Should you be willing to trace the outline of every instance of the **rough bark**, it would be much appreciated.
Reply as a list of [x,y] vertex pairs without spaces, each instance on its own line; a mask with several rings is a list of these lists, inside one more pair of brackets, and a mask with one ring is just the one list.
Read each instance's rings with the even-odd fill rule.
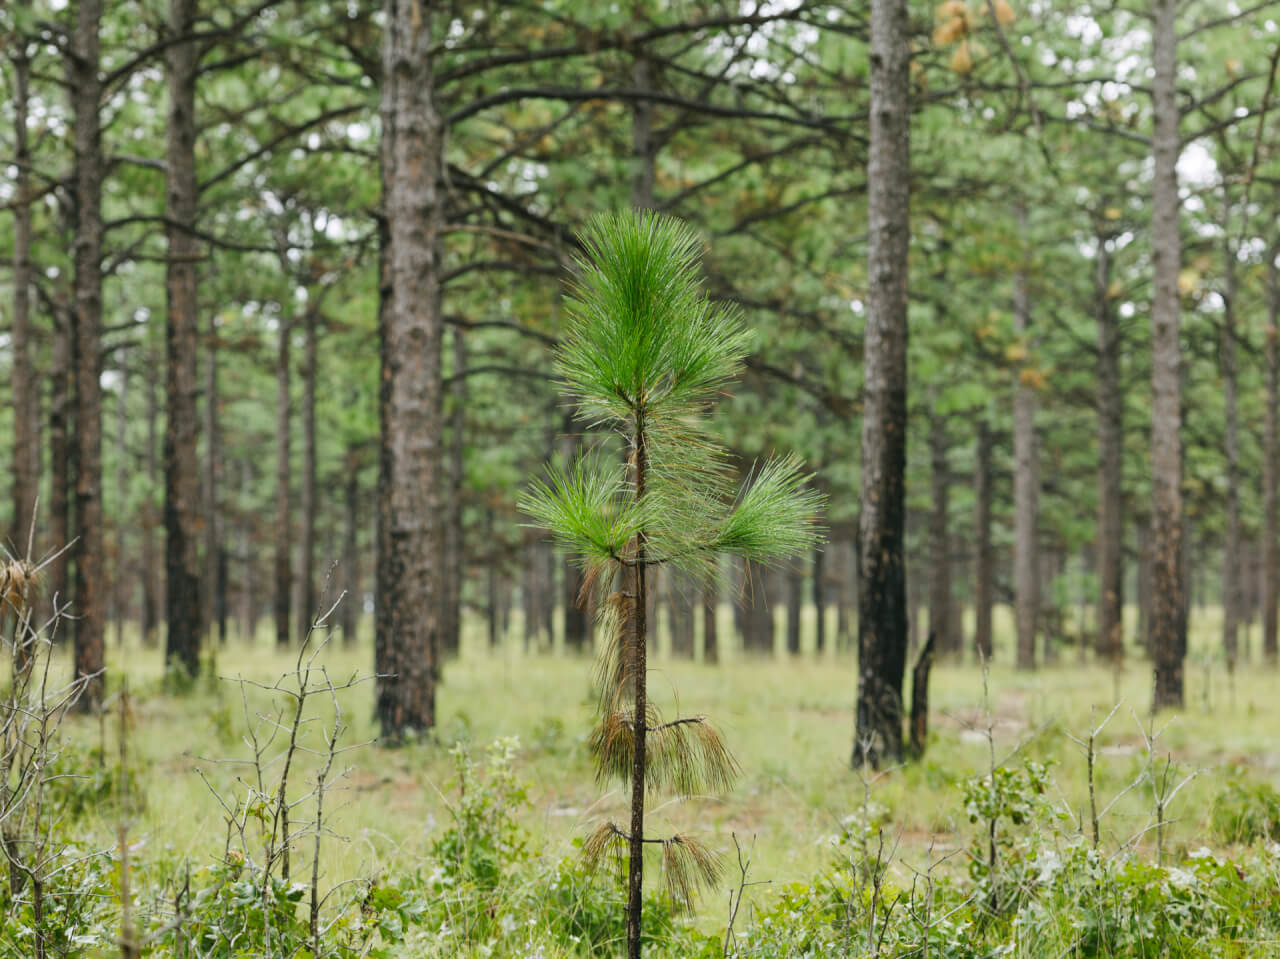
[[314,310],[308,310],[304,317],[303,393],[301,405],[302,459],[299,505],[300,516],[298,581],[297,588],[297,632],[300,640],[305,638],[315,618],[324,611],[317,609],[315,579],[316,500],[316,437],[315,402],[317,367],[317,328],[318,318]]
[[1120,333],[1117,315],[1112,306],[1111,284],[1112,266],[1109,236],[1100,234],[1095,262],[1094,294],[1097,329],[1097,404],[1099,453],[1097,479],[1098,487],[1097,567],[1098,571],[1098,611],[1097,652],[1100,659],[1115,666],[1123,660],[1124,540],[1123,492],[1123,428],[1124,398],[1120,378]]
[[949,502],[949,443],[945,419],[936,413],[930,416],[929,443],[931,471],[931,509],[929,519],[929,630],[937,652],[946,655],[958,653],[960,646],[960,637],[953,632],[952,615],[951,549],[948,524]]
[[1224,311],[1222,319],[1220,359],[1226,418],[1225,429],[1226,513],[1226,540],[1224,548],[1222,579],[1223,643],[1228,673],[1234,673],[1239,649],[1239,623],[1244,604],[1243,578],[1244,570],[1241,553],[1241,528],[1237,391],[1236,342],[1235,312],[1237,297],[1237,280],[1234,248],[1229,239],[1224,244]]
[[276,641],[278,647],[287,647],[292,639],[290,627],[292,591],[292,464],[290,452],[292,419],[291,410],[291,321],[282,318],[279,332],[276,369],[277,390],[276,405],[276,451],[274,553],[274,588],[273,605]]
[[383,207],[387,240],[381,360],[384,393],[380,465],[380,529],[377,596],[379,640],[391,667],[378,681],[377,712],[384,736],[394,739],[433,727],[445,590],[441,512],[444,504],[441,470],[443,431],[441,355],[442,325],[440,276],[443,199],[438,192],[442,169],[444,128],[435,95],[431,59],[433,10],[411,0],[385,0],[382,109]]
[[[1039,602],[1039,585],[1036,531],[1038,516],[1038,456],[1034,422],[1037,396],[1032,385],[1019,376],[1014,397],[1015,523],[1014,562],[1015,597],[1015,616],[1017,639],[1016,665],[1019,670],[1030,670],[1036,667],[1036,631]],[[1016,333],[1024,339],[1029,337],[1031,323],[1028,278],[1024,264],[1014,275],[1014,320]],[[1020,229],[1026,239],[1026,205],[1020,201],[1017,210]]]
[[871,119],[868,176],[868,315],[864,344],[865,368],[860,529],[861,571],[858,600],[859,673],[852,764],[894,762],[902,758],[902,686],[905,669],[907,622],[904,556],[905,470],[907,411],[907,314],[910,162],[909,151],[909,26],[906,0],[872,0],[870,58]]
[[987,420],[983,418],[978,421],[978,430],[975,466],[975,610],[975,651],[979,662],[990,662],[992,655],[992,618],[994,583],[993,551],[991,541],[992,495],[992,435]]
[[[631,796],[628,867],[627,946],[629,959],[641,959],[644,822],[646,782],[646,741],[649,717],[647,706],[647,635],[649,625],[647,583],[647,536],[642,528],[636,537],[632,614],[631,634],[633,647],[628,659],[632,665],[632,751]],[[649,463],[645,421],[637,412],[633,436],[635,497],[638,502],[645,497]]]
[[1151,230],[1154,271],[1154,294],[1151,311],[1152,331],[1152,598],[1149,631],[1155,669],[1154,707],[1158,708],[1183,706],[1183,664],[1185,656],[1185,593],[1182,571],[1183,535],[1181,409],[1182,404],[1177,283],[1181,257],[1176,164],[1179,152],[1179,109],[1176,99],[1176,0],[1154,0],[1153,48],[1154,74],[1152,92],[1154,131],[1152,140],[1154,163]]
[[[198,195],[194,154],[196,133],[195,96],[198,50],[195,42],[174,43],[166,50],[166,68],[169,87],[166,211],[166,284],[167,306],[166,343],[166,390],[167,412],[164,451],[166,562],[166,664],[193,676],[198,672],[203,620],[198,545],[200,510],[197,399],[198,385],[197,362],[198,318],[197,269],[200,247],[194,233]],[[169,29],[171,37],[182,37],[193,30],[198,9],[195,0],[171,0]]]
[[[12,517],[10,541],[19,552],[26,552],[32,533],[38,526],[35,508],[39,479],[40,453],[38,441],[39,389],[32,361],[32,333],[30,320],[32,211],[30,176],[31,158],[27,130],[30,62],[27,56],[25,39],[18,38],[10,56],[13,66],[13,93],[15,164],[13,207],[14,226],[13,243],[13,310],[10,338],[12,357],[11,386],[13,402],[14,432],[12,484]],[[31,541],[33,551],[39,547]]]
[[76,572],[75,676],[86,684],[77,706],[86,712],[99,709],[105,688],[103,639],[106,591],[103,540],[101,444],[102,438],[101,372],[102,280],[102,182],[105,165],[101,147],[101,80],[99,74],[101,0],[83,0],[78,6],[68,70],[74,117],[76,224],[74,244],[74,297],[72,350],[75,390],[75,544],[71,553]]
[[1266,276],[1267,302],[1267,322],[1264,339],[1265,373],[1265,413],[1263,467],[1264,528],[1263,535],[1263,652],[1265,661],[1274,665],[1280,646],[1278,642],[1278,599],[1280,595],[1280,510],[1278,506],[1277,486],[1280,479],[1280,444],[1278,440],[1278,409],[1280,405],[1280,284],[1280,267],[1276,264],[1280,255],[1280,239],[1268,246]]

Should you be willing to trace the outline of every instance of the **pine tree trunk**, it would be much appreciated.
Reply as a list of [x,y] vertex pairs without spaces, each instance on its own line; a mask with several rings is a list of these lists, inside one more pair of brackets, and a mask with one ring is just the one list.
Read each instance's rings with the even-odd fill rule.
[[303,447],[299,507],[300,516],[299,561],[296,608],[297,612],[297,633],[300,640],[305,639],[316,617],[325,611],[317,608],[315,586],[316,494],[316,444],[315,399],[317,368],[317,317],[314,310],[308,309],[304,316],[304,331],[303,392],[301,410],[301,422]]
[[1152,306],[1152,413],[1153,567],[1150,639],[1155,668],[1155,708],[1183,706],[1183,663],[1185,656],[1185,591],[1183,581],[1183,536],[1181,410],[1182,404],[1177,280],[1180,269],[1179,203],[1176,165],[1180,149],[1178,128],[1179,108],[1176,98],[1176,0],[1154,0],[1153,52],[1154,74],[1152,89],[1154,166],[1151,231],[1154,268],[1154,296]]
[[75,676],[86,683],[77,708],[93,712],[100,707],[105,689],[103,641],[106,589],[103,548],[102,479],[101,329],[102,323],[102,181],[105,165],[101,147],[100,111],[102,95],[99,67],[101,0],[80,0],[67,70],[74,115],[76,230],[74,245],[74,301],[72,351],[75,388],[75,544],[71,553],[75,568]]
[[[196,133],[195,98],[198,51],[196,42],[175,43],[165,51],[170,95],[168,134],[166,291],[168,310],[166,333],[166,383],[167,411],[164,450],[166,561],[166,664],[194,676],[199,670],[199,653],[204,621],[198,550],[200,500],[198,458],[197,377],[198,304],[197,269],[200,247],[194,233],[198,195],[194,154]],[[194,30],[197,12],[195,0],[172,0],[170,29],[173,36],[182,36]]]
[[868,313],[864,344],[865,370],[860,528],[861,565],[858,614],[859,677],[851,764],[897,762],[903,756],[903,685],[907,636],[904,542],[907,405],[907,314],[910,169],[909,142],[910,97],[909,90],[910,35],[906,0],[871,0],[870,73],[871,109],[868,179]]
[[[653,129],[653,105],[650,100],[636,99],[632,107],[632,208],[638,210],[652,209],[655,205],[656,159],[658,150]],[[643,55],[638,55],[633,64],[633,88],[639,91],[650,91],[653,85],[653,68],[651,60]]]
[[1098,349],[1097,396],[1099,457],[1098,466],[1098,527],[1097,531],[1098,607],[1097,653],[1102,660],[1117,667],[1123,659],[1124,649],[1123,607],[1124,597],[1124,521],[1123,512],[1124,396],[1120,380],[1120,360],[1121,348],[1118,321],[1112,306],[1110,237],[1099,235],[1095,266],[1094,289]]
[[390,676],[378,680],[377,711],[384,736],[393,739],[434,726],[445,588],[442,512],[444,497],[441,468],[443,437],[441,350],[443,321],[440,284],[443,199],[438,192],[442,170],[444,127],[436,101],[431,61],[432,29],[421,4],[407,0],[386,0],[382,105],[383,211],[387,233],[382,342],[383,421],[381,431],[380,520],[377,598],[379,643]]
[[787,596],[786,611],[786,646],[788,654],[793,657],[799,656],[801,649],[801,629],[805,582],[804,571],[799,565],[797,561],[793,561],[791,566],[786,571]]
[[931,494],[932,504],[929,527],[929,628],[935,639],[935,648],[938,653],[949,656],[959,652],[959,637],[953,634],[951,619],[952,597],[950,542],[948,526],[949,498],[949,468],[948,461],[949,445],[945,420],[935,413],[930,418],[929,442],[931,471]]
[[359,519],[359,449],[353,441],[347,445],[344,468],[345,476],[345,517],[343,547],[343,584],[347,594],[343,601],[341,612],[341,619],[344,645],[349,646],[356,644],[358,620],[364,603],[360,585],[358,541]]
[[826,624],[826,591],[825,587],[826,567],[825,544],[820,543],[813,549],[812,562],[812,598],[815,609],[816,621],[815,651],[820,657],[826,650],[827,645]]
[[448,488],[449,506],[445,530],[447,594],[443,635],[445,654],[451,656],[458,655],[460,648],[462,605],[462,587],[465,562],[463,519],[463,487],[465,475],[464,446],[465,417],[467,397],[465,373],[467,365],[466,339],[461,328],[455,325],[452,330],[453,362],[453,378],[450,385],[452,405],[450,420],[450,435]]
[[142,508],[140,536],[141,540],[142,591],[141,628],[143,645],[149,647],[155,645],[160,618],[160,569],[157,560],[154,536],[157,517],[154,501],[155,490],[160,486],[156,449],[156,438],[158,430],[158,411],[156,364],[148,347],[144,357],[146,435],[144,457],[144,468],[147,481],[147,492]]
[[496,649],[500,644],[499,621],[500,613],[499,608],[500,604],[498,566],[498,558],[494,536],[494,516],[492,506],[485,510],[484,527],[485,541],[488,545],[489,553],[485,566],[486,580],[486,602],[488,641],[490,650]]
[[847,539],[836,540],[833,535],[831,550],[833,571],[836,587],[836,649],[845,649],[849,647],[852,629],[851,625],[852,617],[851,612],[856,598],[851,596],[851,585],[857,574],[853,559],[856,554],[857,547]]
[[71,512],[74,496],[71,466],[74,456],[71,422],[74,415],[72,373],[72,318],[61,297],[55,302],[53,321],[54,325],[50,376],[51,394],[49,417],[50,466],[51,477],[50,528],[52,543],[59,552],[53,558],[50,568],[50,593],[61,607],[70,601],[69,556],[73,525]]
[[711,581],[704,586],[702,601],[703,623],[703,663],[718,663],[720,659],[718,621],[718,609],[720,601],[720,590],[717,582]]
[[[39,482],[40,452],[38,440],[39,414],[39,386],[32,363],[31,348],[30,297],[31,285],[32,199],[30,183],[31,158],[28,140],[29,84],[30,65],[25,38],[18,38],[12,43],[14,133],[15,139],[13,266],[13,313],[10,334],[12,357],[11,385],[14,423],[14,464],[12,476],[12,494],[13,512],[9,539],[15,549],[25,555],[33,530],[38,528],[35,506]],[[39,544],[31,540],[32,558],[38,555]]]
[[242,639],[252,644],[256,638],[256,624],[258,613],[255,586],[257,579],[254,546],[253,512],[250,508],[252,484],[251,467],[247,460],[241,462],[239,498],[241,513],[240,531],[241,587],[241,625]]
[[[627,923],[627,946],[629,959],[640,959],[641,951],[645,791],[646,787],[646,739],[648,728],[647,695],[647,651],[649,627],[647,577],[647,536],[642,528],[636,537],[631,634],[632,649],[630,657],[633,684],[632,727],[631,813],[629,835]],[[644,419],[637,413],[633,437],[635,498],[638,502],[645,497],[648,471],[648,453]]]
[[274,591],[273,602],[276,643],[281,648],[289,646],[292,638],[290,625],[292,594],[292,531],[291,396],[291,347],[292,329],[290,320],[282,317],[279,332],[276,371],[277,388],[276,407],[276,450],[274,556]]
[[[584,604],[590,598],[582,596],[583,576],[581,568],[574,562],[566,558],[562,564],[565,648],[573,653],[581,652],[587,647],[589,623]],[[565,418],[564,437],[561,447],[564,462],[571,463],[577,458],[581,444],[580,435],[581,425],[570,412]]]
[[1276,264],[1280,255],[1280,238],[1267,247],[1266,285],[1267,297],[1267,323],[1264,340],[1265,374],[1265,419],[1263,457],[1264,545],[1263,606],[1263,633],[1262,642],[1264,662],[1275,664],[1280,646],[1278,642],[1278,603],[1280,599],[1280,513],[1277,490],[1280,479],[1280,442],[1278,438],[1278,409],[1280,405],[1280,283],[1280,267]]
[[[1017,669],[1030,670],[1036,667],[1036,623],[1039,606],[1039,585],[1036,531],[1038,516],[1038,457],[1034,422],[1036,401],[1034,388],[1019,376],[1014,395],[1015,511],[1014,574],[1015,586],[1015,616],[1017,636]],[[1024,264],[1014,275],[1014,320],[1016,335],[1027,340],[1030,332],[1030,308],[1028,280]],[[1027,231],[1025,202],[1019,201],[1017,212],[1019,223],[1024,239]]]
[[225,616],[219,617],[219,602],[225,607],[225,579],[220,578],[219,570],[225,565],[222,546],[222,521],[219,494],[222,453],[219,410],[218,347],[217,312],[210,309],[205,348],[205,371],[203,425],[207,453],[202,473],[203,481],[202,499],[205,548],[202,572],[204,593],[203,635],[210,635],[212,627],[217,624],[219,643],[226,641]]
[[992,438],[988,421],[984,418],[978,421],[978,431],[975,467],[975,601],[975,649],[979,662],[990,662],[992,657],[992,619],[994,584],[993,552],[991,542],[992,495]]
[[131,577],[126,561],[126,528],[128,521],[125,509],[128,497],[128,475],[126,458],[124,452],[127,448],[128,398],[128,350],[121,350],[119,357],[119,391],[117,395],[115,444],[117,448],[116,465],[114,480],[116,501],[114,559],[114,574],[112,582],[112,604],[116,630],[116,645],[121,648],[124,643],[124,627],[127,616],[128,598],[128,587]]
[[1225,439],[1227,496],[1227,521],[1222,590],[1223,622],[1223,643],[1228,673],[1234,673],[1239,649],[1239,623],[1244,604],[1244,566],[1241,554],[1241,528],[1239,470],[1235,309],[1237,302],[1236,252],[1228,239],[1224,244],[1225,294],[1220,358],[1226,417]]

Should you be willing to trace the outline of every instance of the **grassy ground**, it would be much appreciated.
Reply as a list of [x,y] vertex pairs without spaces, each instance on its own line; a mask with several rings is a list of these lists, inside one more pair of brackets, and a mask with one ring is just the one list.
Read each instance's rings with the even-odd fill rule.
[[[845,654],[762,661],[735,657],[716,668],[659,657],[649,683],[667,715],[705,713],[720,727],[742,766],[742,777],[730,795],[663,803],[651,812],[651,830],[666,824],[698,834],[713,848],[732,854],[733,835],[752,851],[751,878],[776,884],[809,879],[833,865],[833,841],[868,799],[881,810],[905,882],[910,865],[967,844],[973,834],[960,798],[963,780],[989,768],[988,726],[998,760],[1014,753],[1051,762],[1057,804],[1073,821],[1088,816],[1085,752],[1073,742],[1120,703],[1098,743],[1097,797],[1103,807],[1151,762],[1143,729],[1149,730],[1150,669],[1136,657],[1120,675],[1076,663],[1074,651],[1038,673],[1018,673],[997,664],[986,681],[977,666],[941,663],[933,673],[931,742],[925,761],[886,772],[868,784],[850,765],[856,668]],[[479,749],[501,737],[519,737],[518,776],[529,785],[529,803],[518,814],[545,857],[567,857],[598,816],[622,817],[625,803],[616,784],[596,784],[585,746],[593,711],[589,660],[554,654],[525,656],[513,642],[494,654],[483,648],[476,623],[459,661],[447,665],[439,696],[437,740],[390,751],[370,745],[342,756],[343,777],[322,862],[327,884],[355,876],[412,874],[423,861],[456,804],[448,746],[462,740]],[[202,682],[184,698],[163,693],[159,652],[128,643],[108,651],[111,677],[128,676],[134,705],[128,743],[147,806],[128,826],[141,856],[210,864],[224,851],[225,816],[208,783],[229,797],[247,768],[227,761],[246,757],[243,733],[282,700],[228,681]],[[1231,682],[1213,658],[1214,617],[1197,616],[1187,674],[1187,709],[1176,716],[1156,716],[1156,758],[1174,760],[1178,775],[1197,774],[1169,809],[1168,849],[1212,844],[1206,830],[1214,798],[1233,777],[1280,785],[1280,704],[1273,672],[1244,667]],[[293,666],[293,653],[280,653],[264,638],[255,644],[231,643],[216,653],[217,674],[271,683]],[[1136,836],[1143,849],[1154,845],[1151,789],[1145,785],[1126,794],[1102,820],[1103,847],[1114,848]],[[366,683],[339,697],[351,744],[372,739],[372,685]],[[320,658],[334,677],[369,671],[371,654],[367,640],[351,648],[328,646]],[[117,748],[117,721],[77,720],[73,736],[87,747]],[[87,827],[104,846],[115,842],[119,816],[106,807],[88,814]],[[702,898],[700,922],[709,929],[721,921],[733,871],[722,889]],[[1008,611],[1000,611],[1000,646],[1007,645]]]

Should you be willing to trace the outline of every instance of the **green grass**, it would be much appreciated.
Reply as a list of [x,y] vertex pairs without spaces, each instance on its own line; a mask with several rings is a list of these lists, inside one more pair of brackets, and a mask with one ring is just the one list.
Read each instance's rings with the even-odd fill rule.
[[[516,772],[529,786],[529,805],[517,814],[546,858],[569,856],[596,816],[621,816],[627,802],[616,783],[596,784],[584,744],[594,715],[589,660],[555,654],[524,656],[514,641],[491,655],[473,622],[460,660],[447,665],[439,694],[436,739],[393,751],[370,746],[348,754],[330,825],[340,837],[326,840],[323,862],[328,885],[354,876],[410,874],[420,866],[450,816],[452,764],[447,747],[459,739],[479,746],[513,735],[523,744]],[[751,878],[777,886],[810,879],[834,864],[833,841],[864,802],[864,781],[849,765],[856,672],[850,656],[830,653],[791,661],[731,657],[718,668],[658,657],[649,685],[665,713],[707,713],[722,730],[744,771],[733,793],[664,804],[651,812],[650,829],[690,829],[732,859],[732,837],[753,848]],[[135,704],[129,743],[147,805],[129,826],[143,857],[208,864],[220,857],[226,831],[223,811],[196,769],[228,796],[245,768],[224,762],[246,756],[240,689],[232,682],[202,682],[185,698],[162,692],[160,652],[129,643],[109,650],[110,676],[128,676]],[[1081,737],[1118,702],[1123,703],[1099,741],[1097,786],[1100,806],[1136,777],[1147,759],[1140,725],[1149,723],[1150,668],[1135,657],[1120,675],[1077,663],[1071,651],[1057,664],[1029,674],[994,666],[989,685],[995,752],[1052,760],[1057,804],[1074,821],[1084,814],[1088,797],[1083,753],[1066,735]],[[1204,652],[1212,641],[1212,616],[1199,619],[1187,671],[1188,709],[1176,716],[1156,717],[1157,727],[1171,720],[1157,747],[1196,779],[1179,794],[1170,811],[1169,849],[1214,844],[1207,831],[1215,798],[1229,778],[1280,786],[1275,735],[1280,719],[1272,672],[1243,668],[1232,684]],[[869,787],[872,801],[886,808],[887,831],[898,843],[897,878],[909,883],[908,866],[966,845],[973,834],[960,801],[962,781],[987,769],[983,677],[977,666],[943,663],[933,673],[931,742],[924,761],[882,773]],[[292,668],[293,656],[261,640],[254,644],[232,643],[216,651],[217,673],[270,683]],[[1151,824],[1151,790],[1141,787],[1120,800],[1102,823],[1103,848],[1116,848]],[[371,683],[342,694],[351,743],[374,738]],[[355,647],[329,646],[321,658],[334,677],[369,671],[371,652],[367,638]],[[116,720],[76,720],[74,739],[116,751]],[[112,806],[106,804],[86,817],[91,842],[113,845],[118,824]],[[702,898],[699,922],[710,931],[721,923],[733,869],[724,887]],[[249,699],[251,716],[268,707],[256,691]],[[1001,646],[1007,646],[1008,611],[1000,611]],[[1154,831],[1137,843],[1150,852]]]

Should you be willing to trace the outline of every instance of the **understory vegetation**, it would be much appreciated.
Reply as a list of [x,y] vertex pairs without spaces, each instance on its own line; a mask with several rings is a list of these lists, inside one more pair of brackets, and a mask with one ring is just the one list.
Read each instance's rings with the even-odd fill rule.
[[[588,743],[594,701],[587,661],[556,652],[479,643],[478,628],[451,667],[435,736],[394,752],[372,744],[372,686],[360,681],[361,648],[329,644],[320,628],[301,654],[230,644],[208,660],[192,688],[165,681],[159,652],[129,642],[110,652],[128,663],[131,689],[113,689],[101,715],[72,715],[70,695],[49,692],[69,667],[60,648],[9,684],[3,842],[10,862],[3,888],[0,956],[604,956],[622,952],[625,890],[609,872],[582,868],[581,838],[587,826],[628,808],[619,790],[598,797]],[[1233,678],[1194,652],[1192,707],[1174,721],[1141,712],[1148,699],[1146,670],[1046,669],[1036,675],[944,662],[935,674],[935,719],[926,761],[878,772],[840,768],[853,663],[842,654],[806,654],[787,662],[738,657],[712,669],[655,653],[654,696],[675,693],[712,707],[736,740],[741,784],[728,796],[695,796],[662,811],[682,828],[694,827],[724,860],[722,884],[680,910],[658,884],[646,898],[645,950],[654,956],[1271,956],[1280,940],[1280,794],[1274,784],[1275,700],[1264,676],[1242,672]]]

